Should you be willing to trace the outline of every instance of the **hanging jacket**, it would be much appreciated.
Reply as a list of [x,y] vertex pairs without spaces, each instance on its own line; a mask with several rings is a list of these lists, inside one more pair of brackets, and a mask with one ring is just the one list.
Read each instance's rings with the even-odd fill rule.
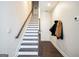
[[55,32],[55,36],[56,34],[57,39],[63,39],[63,29],[62,22],[59,20],[57,24],[56,31]]

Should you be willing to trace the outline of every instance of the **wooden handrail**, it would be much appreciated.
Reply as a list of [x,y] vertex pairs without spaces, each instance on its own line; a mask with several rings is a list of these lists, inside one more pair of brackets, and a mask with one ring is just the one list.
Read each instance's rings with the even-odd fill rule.
[[26,23],[30,16],[33,11],[33,9],[32,9],[29,14],[22,26],[19,32],[16,37],[16,39],[19,37]]

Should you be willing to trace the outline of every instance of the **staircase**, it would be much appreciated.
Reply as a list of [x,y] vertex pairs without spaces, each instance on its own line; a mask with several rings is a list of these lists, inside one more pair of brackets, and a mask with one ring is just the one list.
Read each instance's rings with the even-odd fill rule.
[[38,13],[38,9],[34,9],[33,12],[33,14],[32,19],[28,25],[28,26],[25,33],[24,34],[22,41],[20,45],[20,47],[18,51],[18,55],[16,56],[21,57],[34,57],[38,56],[39,48],[38,50],[39,44],[39,26]]

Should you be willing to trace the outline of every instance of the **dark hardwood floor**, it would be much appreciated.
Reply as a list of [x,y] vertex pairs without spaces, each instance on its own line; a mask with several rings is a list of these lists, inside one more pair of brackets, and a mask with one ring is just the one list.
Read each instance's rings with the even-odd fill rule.
[[39,48],[39,56],[42,57],[63,57],[59,52],[53,45],[51,42],[47,41],[40,41]]

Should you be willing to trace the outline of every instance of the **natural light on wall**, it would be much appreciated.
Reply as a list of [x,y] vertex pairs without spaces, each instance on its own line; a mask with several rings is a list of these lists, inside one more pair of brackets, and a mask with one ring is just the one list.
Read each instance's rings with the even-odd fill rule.
[[22,1],[24,2],[24,6],[28,7],[31,1]]
[[31,12],[32,6],[32,1],[23,1],[24,9],[26,15],[25,15],[26,17],[29,13],[30,10]]
[[48,3],[48,7],[52,6],[51,5],[51,3]]
[[[61,14],[63,9],[66,8],[67,5],[66,5],[63,3],[62,4],[60,3],[61,4],[56,6],[56,7],[53,14],[53,16],[56,21],[57,19],[62,17],[62,15],[60,16],[61,13]],[[63,4],[63,5],[62,5]]]

